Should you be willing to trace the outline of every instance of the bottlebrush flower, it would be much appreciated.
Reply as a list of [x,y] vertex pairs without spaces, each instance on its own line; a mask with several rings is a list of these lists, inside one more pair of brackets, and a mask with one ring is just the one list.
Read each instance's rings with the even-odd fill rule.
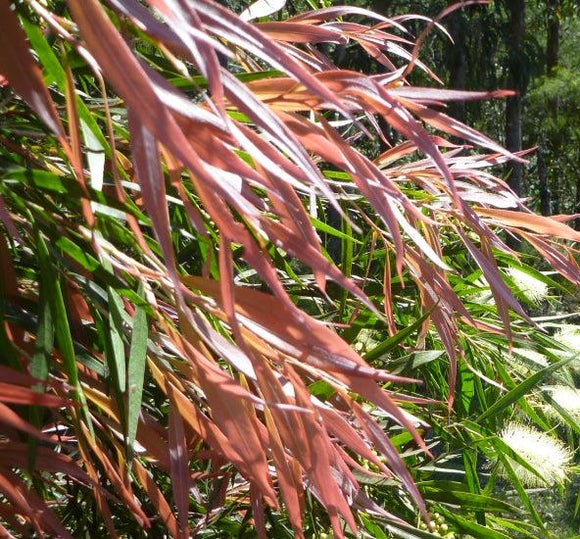
[[542,390],[549,392],[553,402],[569,414],[572,418],[578,422],[580,421],[580,392],[578,389],[563,385],[553,385],[551,386],[546,386],[542,387]]
[[580,327],[575,325],[563,325],[554,335],[554,339],[564,346],[568,347],[572,351],[576,353],[580,353]]
[[[553,338],[559,343],[569,349],[572,355],[577,356],[580,352],[580,327],[575,325],[564,325],[554,334]],[[574,371],[580,372],[580,357],[575,357],[569,364],[570,369]]]
[[513,350],[513,352],[515,359],[521,362],[534,369],[539,369],[547,367],[549,364],[548,358],[541,353],[530,349],[519,348]]
[[[541,478],[507,456],[509,462],[518,478],[525,487],[545,487],[564,482],[566,478],[567,468],[572,459],[572,453],[563,442],[545,433],[524,425],[514,422],[507,424],[500,434],[501,440],[537,471]],[[502,465],[499,473],[504,477],[509,477]]]
[[549,290],[547,284],[531,275],[511,266],[507,271],[517,289],[530,301],[534,303],[539,303],[547,297]]

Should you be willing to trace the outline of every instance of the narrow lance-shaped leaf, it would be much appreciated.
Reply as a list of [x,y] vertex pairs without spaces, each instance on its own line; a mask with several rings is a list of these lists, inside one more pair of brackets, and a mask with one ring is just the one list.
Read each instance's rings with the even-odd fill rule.
[[547,367],[537,372],[525,380],[513,389],[504,395],[487,409],[477,418],[476,422],[479,423],[484,420],[497,414],[527,394],[532,389],[544,380],[547,376],[563,367],[574,358],[567,358]]
[[114,389],[118,393],[119,397],[125,392],[126,386],[126,368],[125,347],[123,337],[125,333],[123,315],[124,308],[120,295],[110,286],[108,290],[109,316],[108,325],[109,331],[106,357]]
[[127,397],[128,401],[127,410],[127,432],[126,437],[128,458],[130,463],[134,453],[134,446],[141,407],[145,372],[148,335],[148,322],[145,308],[137,306],[133,322],[131,342],[128,362],[127,383]]
[[179,537],[184,539],[189,537],[188,519],[189,497],[189,477],[187,451],[183,422],[180,410],[175,402],[173,395],[173,387],[170,382],[168,385],[170,402],[169,427],[169,444],[172,484],[175,502],[177,509],[180,532]]
[[49,297],[52,318],[54,322],[56,342],[62,356],[63,363],[71,385],[75,391],[75,398],[80,402],[88,428],[92,431],[92,423],[83,390],[80,381],[73,342],[65,304],[60,282],[60,275],[52,264],[46,243],[41,234],[36,233],[36,244],[41,275]]
[[61,140],[65,143],[65,134],[55,106],[45,85],[42,74],[29,49],[24,32],[20,26],[15,12],[11,7],[11,3],[7,0],[0,0],[0,20],[2,20],[2,32],[0,32],[0,74],[4,75],[16,92],[20,94],[45,123]]

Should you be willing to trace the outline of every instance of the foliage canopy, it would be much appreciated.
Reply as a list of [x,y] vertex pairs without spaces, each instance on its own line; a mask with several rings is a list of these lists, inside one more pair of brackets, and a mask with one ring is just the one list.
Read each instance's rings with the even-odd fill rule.
[[[497,435],[505,420],[519,413],[547,431],[556,423],[528,393],[563,370],[569,360],[557,361],[561,345],[534,329],[528,296],[507,268],[512,267],[557,291],[580,282],[573,243],[580,238],[563,217],[536,216],[490,169],[511,159],[523,159],[445,113],[449,102],[505,97],[509,92],[472,92],[409,85],[415,69],[439,79],[418,57],[424,36],[440,23],[425,21],[425,32],[414,39],[404,28],[412,16],[389,18],[355,7],[328,7],[277,20],[237,14],[210,0],[127,0],[51,2],[0,0],[1,145],[0,150],[0,345],[4,351],[0,392],[0,481],[2,530],[70,537],[72,529],[112,536],[135,534],[135,526],[176,537],[242,535],[253,525],[260,536],[301,536],[332,528],[338,537],[365,527],[376,536],[432,537],[418,525],[433,503],[455,531],[478,537],[505,537],[513,527],[530,534],[544,533],[543,522],[514,471],[518,465],[534,476],[542,475]],[[382,67],[378,75],[337,68],[333,58],[341,47],[360,47]],[[493,495],[500,467],[519,493],[534,524],[516,525],[517,509]],[[509,233],[522,238],[563,277],[545,276],[505,244]],[[383,149],[376,158],[362,151],[364,138],[378,139]],[[460,458],[462,481],[445,475],[445,462]],[[482,456],[498,464],[487,484],[482,483]],[[386,127],[398,132],[403,142],[389,144]],[[512,347],[524,360],[506,361]]]

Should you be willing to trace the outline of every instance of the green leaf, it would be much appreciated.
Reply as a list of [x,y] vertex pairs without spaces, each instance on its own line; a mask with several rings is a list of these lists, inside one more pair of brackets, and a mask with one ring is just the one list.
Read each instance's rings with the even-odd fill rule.
[[36,238],[37,255],[40,268],[40,278],[45,287],[51,311],[51,317],[53,321],[56,340],[68,378],[69,383],[74,389],[74,397],[81,405],[84,417],[89,431],[93,434],[92,422],[86,399],[80,382],[73,341],[65,303],[60,282],[60,272],[53,266],[46,243],[40,232],[37,231]]
[[129,463],[134,455],[133,445],[134,445],[141,408],[146,361],[146,357],[148,336],[148,323],[146,311],[144,308],[138,306],[134,317],[128,365],[128,395],[127,418],[127,451]]
[[311,216],[310,219],[313,225],[316,229],[320,231],[334,236],[342,239],[347,240],[360,245],[363,245],[363,242],[321,221]]
[[54,82],[63,92],[66,84],[66,75],[57,57],[50,46],[44,35],[41,28],[38,24],[34,24],[26,19],[22,17],[21,22],[27,34],[33,48],[45,70],[45,78],[47,86]]
[[517,491],[520,498],[530,513],[540,529],[541,537],[546,537],[547,535],[544,531],[544,523],[530,499],[526,491],[514,470],[509,461],[510,460],[502,451],[498,451],[498,457],[502,464],[505,470]]
[[388,539],[388,536],[386,534],[377,523],[369,518],[362,516],[361,519],[367,531],[371,533],[372,537],[376,539]]
[[74,260],[83,266],[87,270],[91,272],[97,270],[100,266],[98,260],[93,257],[84,249],[62,234],[56,239],[55,243],[60,249]]
[[114,388],[121,394],[125,392],[126,386],[126,365],[125,350],[123,336],[125,332],[123,325],[123,318],[124,307],[120,295],[111,287],[108,288],[109,311],[109,339],[106,357],[108,366],[113,377]]
[[456,512],[452,512],[442,507],[439,507],[439,511],[443,514],[446,519],[454,524],[462,531],[477,539],[510,539],[510,537],[505,534],[469,520],[461,516]]
[[53,266],[50,259],[47,246],[40,232],[37,236],[37,250],[40,267],[42,281],[46,288],[54,322],[56,341],[62,356],[64,365],[68,375],[70,384],[77,389],[78,392],[82,391],[80,385],[73,342],[64,299],[59,278],[59,273]]
[[[55,333],[49,300],[49,296],[46,285],[41,280],[40,285],[40,290],[38,320],[38,325],[36,331],[36,335],[35,352],[31,359],[30,368],[30,374],[36,378],[43,380],[48,379],[50,357],[51,358],[54,346],[54,337]],[[35,389],[43,392],[42,385]]]
[[381,357],[394,349],[397,345],[403,341],[417,330],[429,316],[431,312],[427,312],[413,323],[400,331],[395,335],[387,339],[366,353],[363,357],[366,361],[371,361]]
[[532,375],[502,397],[493,404],[482,414],[475,421],[480,424],[483,420],[494,416],[501,412],[528,393],[543,380],[549,375],[567,364],[573,358],[567,358],[543,369]]
[[426,481],[417,484],[425,499],[456,505],[473,510],[483,510],[495,512],[514,512],[519,510],[517,508],[501,500],[487,496],[470,492],[465,487],[462,483],[450,481],[437,480],[439,481]]

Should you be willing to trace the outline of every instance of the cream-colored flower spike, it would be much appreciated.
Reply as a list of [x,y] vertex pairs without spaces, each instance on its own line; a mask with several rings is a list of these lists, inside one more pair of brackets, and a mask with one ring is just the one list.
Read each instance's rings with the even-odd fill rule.
[[578,353],[580,352],[580,326],[572,325],[563,325],[555,334],[553,338],[561,344],[567,347],[572,351]]
[[[521,483],[526,487],[542,487],[551,486],[565,481],[568,467],[572,459],[572,452],[563,442],[543,432],[516,422],[510,422],[500,434],[500,438],[519,456],[530,464],[544,479],[538,476],[508,457],[510,464]],[[499,471],[503,477],[507,477],[507,473],[503,467]]]
[[[557,405],[570,415],[576,422],[580,422],[580,390],[564,385],[553,385],[551,386],[543,386],[542,390],[549,392],[552,400]],[[549,408],[554,412],[553,408]]]
[[549,289],[546,283],[514,267],[509,267],[507,272],[513,281],[515,285],[527,299],[535,303],[539,303],[545,299],[548,295]]

